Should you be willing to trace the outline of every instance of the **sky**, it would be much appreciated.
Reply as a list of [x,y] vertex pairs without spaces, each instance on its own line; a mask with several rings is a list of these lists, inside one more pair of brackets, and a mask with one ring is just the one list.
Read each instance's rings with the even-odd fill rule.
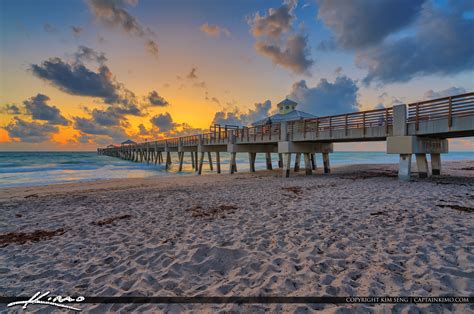
[[[217,0],[0,0],[0,150],[20,151],[33,150],[88,150],[129,139],[144,141],[206,132],[213,123],[246,125],[276,112],[276,104],[286,97],[298,102],[297,109],[321,116],[379,108],[474,91],[474,5],[472,1],[426,0],[354,0],[350,1],[316,0],[285,1]],[[385,143],[348,143],[335,148],[346,150],[385,150]],[[474,138],[450,140],[450,151],[474,151]]]

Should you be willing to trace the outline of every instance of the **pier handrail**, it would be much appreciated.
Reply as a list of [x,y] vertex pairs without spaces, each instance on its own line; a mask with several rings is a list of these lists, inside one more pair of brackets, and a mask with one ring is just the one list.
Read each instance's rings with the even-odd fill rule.
[[318,135],[322,131],[345,130],[345,134],[347,135],[348,130],[361,128],[365,131],[366,127],[379,126],[385,126],[386,133],[388,134],[388,127],[393,124],[393,108],[385,108],[381,109],[378,109],[328,116],[307,119],[289,122],[288,134],[291,139],[294,133],[303,133],[305,138],[307,133],[315,133]]
[[452,127],[452,117],[459,117],[474,114],[474,92],[430,100],[408,104],[408,123],[415,123],[416,130],[418,130],[420,121],[433,120],[447,118],[449,127]]

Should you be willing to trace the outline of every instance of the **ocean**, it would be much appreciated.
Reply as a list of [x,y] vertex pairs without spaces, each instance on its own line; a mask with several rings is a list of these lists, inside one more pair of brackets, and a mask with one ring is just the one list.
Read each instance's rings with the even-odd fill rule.
[[[95,152],[0,152],[0,188],[20,186],[32,186],[83,181],[91,181],[103,179],[128,178],[138,178],[154,176],[187,175],[194,175],[191,163],[190,154],[185,154],[183,172],[178,172],[178,161],[176,153],[172,153],[172,167],[167,171],[163,165],[158,165],[132,162],[106,156],[100,156]],[[384,152],[335,152],[330,155],[330,165],[398,163],[398,155],[389,155]],[[474,152],[452,152],[442,155],[442,160],[474,160]],[[248,171],[248,154],[237,154],[237,167],[239,171]],[[229,159],[229,154],[221,153],[222,172],[228,171]],[[257,154],[256,169],[265,169],[265,154]],[[203,169],[204,174],[210,173],[206,153]],[[273,167],[277,168],[278,155],[272,153]],[[322,166],[321,154],[317,154],[317,165]],[[213,162],[215,162],[215,155],[213,154]]]

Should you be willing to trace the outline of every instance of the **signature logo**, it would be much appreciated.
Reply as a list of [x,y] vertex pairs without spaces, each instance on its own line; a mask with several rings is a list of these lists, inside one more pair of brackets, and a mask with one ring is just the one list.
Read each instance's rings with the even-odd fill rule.
[[30,300],[12,302],[6,305],[10,307],[21,305],[23,305],[22,309],[26,309],[30,304],[38,304],[55,306],[60,308],[64,308],[77,311],[81,311],[81,309],[74,307],[69,305],[63,304],[64,302],[73,303],[78,303],[83,301],[86,299],[82,296],[79,296],[75,299],[69,296],[62,297],[62,296],[47,296],[50,294],[50,290],[44,293],[38,292],[29,299]]

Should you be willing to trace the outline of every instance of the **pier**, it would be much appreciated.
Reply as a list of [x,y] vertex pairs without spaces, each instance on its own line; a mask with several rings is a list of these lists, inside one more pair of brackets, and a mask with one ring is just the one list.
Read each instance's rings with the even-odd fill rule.
[[202,171],[205,157],[212,171],[214,170],[213,155],[215,156],[215,171],[221,174],[220,152],[227,152],[231,155],[229,173],[237,172],[236,153],[248,153],[251,172],[255,172],[256,153],[265,154],[267,169],[272,170],[271,153],[278,153],[278,164],[284,178],[290,176],[291,156],[295,154],[294,171],[300,171],[301,159],[304,159],[304,171],[308,176],[316,169],[315,154],[322,154],[324,174],[330,173],[330,155],[333,151],[333,143],[350,142],[387,141],[387,154],[396,154],[400,156],[398,176],[402,180],[410,180],[412,155],[415,154],[418,173],[421,178],[430,175],[426,155],[431,154],[431,175],[441,175],[441,154],[448,153],[448,138],[453,138],[474,136],[474,92],[408,104],[402,104],[388,108],[358,112],[250,127],[239,128],[216,125],[211,128],[211,132],[196,135],[172,138],[142,143],[122,145],[111,145],[105,148],[98,148],[98,154],[121,158],[132,161],[159,164],[164,163],[167,169],[171,164],[171,153],[177,153],[179,158],[179,171],[182,170],[184,154],[190,154],[193,168],[199,175]]

